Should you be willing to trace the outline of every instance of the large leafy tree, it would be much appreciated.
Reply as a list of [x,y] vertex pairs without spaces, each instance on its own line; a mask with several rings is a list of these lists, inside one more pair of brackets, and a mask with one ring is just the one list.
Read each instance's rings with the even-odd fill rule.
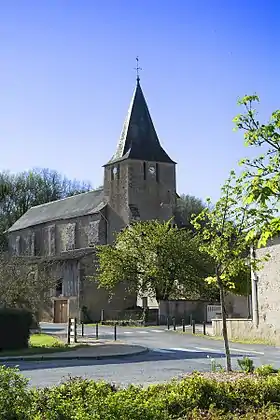
[[56,171],[45,169],[35,169],[30,171],[16,174],[12,174],[8,172],[4,172],[0,173],[0,250],[6,248],[6,238],[3,232],[7,229],[32,206],[42,204],[83,192],[87,191],[92,187],[87,183],[76,181],[72,181],[61,175]]
[[[231,175],[223,187],[220,199],[216,203],[215,205],[207,208],[199,215],[195,218],[193,222],[200,238],[200,249],[211,257],[214,262],[215,270],[215,275],[207,278],[206,281],[217,284],[220,292],[220,300],[222,311],[222,320],[223,334],[225,349],[227,370],[231,371],[231,361],[228,338],[226,320],[227,316],[225,302],[225,290],[231,290],[234,292],[242,289],[242,283],[241,279],[246,282],[246,276],[250,268],[251,262],[249,256],[249,250],[250,244],[246,240],[249,231],[255,227],[258,223],[257,213],[244,202],[242,181],[236,179],[234,172]],[[256,260],[253,264],[257,264]]]
[[17,257],[11,257],[3,253],[0,256],[0,305],[10,307],[23,307],[29,309],[34,315],[38,314],[45,304],[50,304],[51,298],[50,290],[55,289],[58,280],[53,261],[42,260]]
[[236,128],[244,132],[245,144],[248,148],[253,148],[260,153],[255,158],[244,158],[240,162],[244,170],[242,174],[241,179],[246,197],[246,203],[254,207],[259,216],[259,223],[252,228],[248,235],[248,240],[259,234],[259,246],[265,245],[269,237],[272,237],[280,231],[280,220],[279,216],[280,202],[280,109],[273,112],[268,122],[264,124],[258,120],[255,105],[259,102],[259,98],[255,95],[250,96],[246,95],[238,102],[243,107],[245,112],[238,115],[234,118]]
[[193,215],[197,215],[206,207],[202,200],[194,196],[186,194],[182,194],[177,200],[177,205],[175,211],[175,220],[178,226],[182,226],[189,230],[193,230],[193,226],[191,222]]
[[203,251],[200,251],[198,238],[193,237],[192,233],[184,229],[180,229],[169,222],[162,223],[157,221],[139,222],[131,225],[118,234],[113,245],[101,246],[97,248],[98,264],[98,281],[100,285],[112,292],[119,283],[125,284],[130,291],[136,292],[140,295],[148,295],[154,297],[158,301],[179,298],[192,298],[201,296],[203,293],[207,294],[207,287],[202,279],[211,273],[212,265],[210,260]]

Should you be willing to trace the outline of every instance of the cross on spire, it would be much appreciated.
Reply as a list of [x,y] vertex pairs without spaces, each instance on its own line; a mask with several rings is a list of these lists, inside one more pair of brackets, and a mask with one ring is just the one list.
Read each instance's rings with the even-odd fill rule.
[[139,71],[143,69],[140,67],[139,66],[139,58],[137,55],[136,60],[136,68],[133,68],[136,70],[137,78],[137,82],[141,81],[140,80]]

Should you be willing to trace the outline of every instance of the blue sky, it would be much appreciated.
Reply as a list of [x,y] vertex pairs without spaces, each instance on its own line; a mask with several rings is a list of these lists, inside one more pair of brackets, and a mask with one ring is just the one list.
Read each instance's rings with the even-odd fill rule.
[[265,118],[274,110],[279,108],[280,88],[279,76],[280,72],[280,5],[280,1],[222,0],[41,0],[3,0],[0,5],[0,89],[1,93],[0,110],[0,170],[22,171],[34,167],[46,167],[60,171],[68,177],[91,181],[94,186],[101,185],[103,175],[102,166],[113,155],[135,85],[135,56],[140,55],[141,83],[161,142],[171,157],[178,162],[177,170],[178,192],[193,194],[202,198],[210,195],[216,200],[221,185],[238,160],[248,154],[241,135],[233,132],[232,118],[240,111],[236,105],[237,97],[257,92],[261,98],[261,115]]

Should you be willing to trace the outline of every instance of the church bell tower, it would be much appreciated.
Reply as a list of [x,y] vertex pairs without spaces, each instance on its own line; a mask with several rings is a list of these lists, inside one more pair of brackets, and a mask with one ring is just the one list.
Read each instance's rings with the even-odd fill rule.
[[136,86],[116,151],[108,163],[104,165],[104,193],[109,205],[121,218],[127,224],[134,220],[168,220],[172,217],[176,203],[176,173],[175,169],[176,163],[170,158],[161,145],[154,127],[140,83],[137,66],[137,79]]

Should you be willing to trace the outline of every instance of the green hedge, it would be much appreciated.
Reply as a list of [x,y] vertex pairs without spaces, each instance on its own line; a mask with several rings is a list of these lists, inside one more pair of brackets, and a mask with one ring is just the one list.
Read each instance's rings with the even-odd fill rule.
[[226,381],[218,382],[213,379],[206,379],[198,375],[194,375],[179,382],[151,386],[146,389],[132,386],[125,389],[119,389],[107,383],[98,383],[88,380],[72,379],[65,383],[55,387],[38,390],[28,388],[27,383],[15,370],[0,367],[0,420],[126,420],[181,420],[202,419],[213,420],[226,419],[230,420],[245,419],[251,420],[256,419],[280,419],[280,375],[276,374],[265,377],[252,376],[230,382]]
[[30,335],[30,329],[33,322],[33,318],[31,312],[24,309],[0,308],[0,350],[17,350],[27,348]]

